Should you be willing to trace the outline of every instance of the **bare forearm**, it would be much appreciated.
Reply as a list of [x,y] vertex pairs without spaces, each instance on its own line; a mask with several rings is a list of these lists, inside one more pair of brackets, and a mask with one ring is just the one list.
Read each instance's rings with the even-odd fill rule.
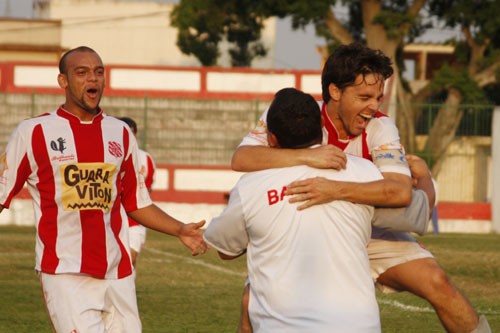
[[434,184],[430,175],[430,173],[428,177],[423,177],[417,180],[415,186],[417,189],[421,189],[422,190],[426,193],[429,203],[429,205],[431,212],[435,205],[436,197],[435,191]]
[[366,183],[340,182],[335,182],[334,189],[335,196],[337,200],[344,200],[356,203],[371,205],[381,207],[403,207],[409,205],[411,201],[411,182],[409,178],[407,184],[402,183],[398,181],[387,179]]
[[286,195],[291,195],[290,203],[301,203],[297,209],[305,209],[314,205],[321,204],[337,200],[343,200],[357,203],[383,207],[402,207],[411,203],[412,191],[411,179],[407,176],[399,174],[387,174],[387,178],[380,180],[365,183],[337,181],[327,179],[323,177],[319,177],[296,181],[289,184],[286,191]]
[[413,181],[413,185],[418,189],[423,190],[426,194],[428,199],[431,213],[434,207],[436,199],[436,194],[433,180],[429,169],[425,161],[421,158],[415,155],[407,155],[406,158],[409,164],[412,175]]
[[129,213],[129,216],[136,221],[148,228],[170,235],[179,237],[183,224],[183,223],[177,220],[166,213],[158,207],[154,204]]
[[263,146],[242,146],[237,149],[232,158],[232,166],[233,170],[246,172],[274,168],[279,168],[300,165],[307,165],[315,168],[340,170],[345,168],[347,159],[344,152],[337,147],[330,145],[322,145],[313,148],[295,149],[272,148]]
[[231,166],[234,171],[246,172],[256,171],[273,168],[278,168],[298,165],[307,164],[302,149],[279,149],[262,146],[242,146],[237,148],[232,158]]

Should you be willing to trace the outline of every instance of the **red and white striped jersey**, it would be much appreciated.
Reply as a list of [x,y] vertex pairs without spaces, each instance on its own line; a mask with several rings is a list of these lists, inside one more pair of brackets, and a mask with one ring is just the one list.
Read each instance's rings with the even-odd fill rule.
[[37,231],[36,242],[36,270],[51,274],[66,273],[83,273],[99,278],[122,278],[132,273],[128,242],[128,223],[126,211],[133,211],[150,205],[151,201],[143,179],[139,172],[138,147],[133,134],[125,123],[100,111],[91,121],[85,122],[60,107],[54,112],[21,122],[12,135],[0,163],[0,203],[6,208],[26,182],[33,201]]
[[[346,139],[339,139],[338,131],[328,115],[326,108],[326,102],[318,101],[325,123],[323,129],[323,144],[333,144],[349,154],[371,160],[374,155],[378,159],[374,162],[381,172],[391,172],[400,173],[409,176],[411,175],[408,165],[404,157],[404,149],[400,143],[399,132],[393,120],[379,112],[369,122],[364,132],[360,135]],[[267,108],[260,118],[256,127],[244,137],[240,145],[263,145],[268,146],[267,139],[267,126],[266,121],[268,109]]]

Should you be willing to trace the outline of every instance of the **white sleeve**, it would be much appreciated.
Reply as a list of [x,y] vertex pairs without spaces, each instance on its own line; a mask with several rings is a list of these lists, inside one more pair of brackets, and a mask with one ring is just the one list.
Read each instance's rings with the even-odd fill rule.
[[412,196],[412,200],[409,206],[398,208],[376,208],[372,222],[373,226],[384,229],[389,229],[395,231],[401,231],[414,232],[422,236],[427,230],[429,222],[430,211],[428,199],[426,193],[422,190],[413,190]]
[[28,122],[21,122],[12,133],[6,148],[5,152],[0,155],[0,203],[4,208],[9,208],[12,199],[20,190],[32,172],[32,169],[29,160],[29,154],[28,149],[31,138],[31,134],[33,131],[33,126],[28,126]]
[[268,107],[263,113],[260,118],[255,128],[246,135],[243,139],[239,146],[251,145],[255,146],[259,145],[264,146],[268,146],[267,135],[267,125],[266,118],[267,120]]
[[219,216],[212,219],[204,233],[203,237],[209,246],[227,255],[236,256],[242,253],[247,247],[249,240],[245,222],[241,200],[237,186],[235,186],[231,192],[228,205],[225,209]]
[[400,142],[399,132],[393,120],[388,117],[381,117],[371,120],[367,129],[367,141],[369,150],[373,161],[381,172],[391,172],[404,174],[411,177],[411,173],[407,162],[405,158],[405,152],[403,147]]

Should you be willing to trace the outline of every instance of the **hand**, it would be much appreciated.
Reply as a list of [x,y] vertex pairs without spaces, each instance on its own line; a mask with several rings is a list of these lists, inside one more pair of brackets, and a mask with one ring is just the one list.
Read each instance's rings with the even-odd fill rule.
[[203,254],[207,251],[208,247],[203,238],[203,232],[202,227],[207,222],[204,220],[197,223],[193,223],[183,224],[180,231],[179,238],[184,245],[192,250],[192,255],[195,256],[199,254]]
[[424,178],[428,178],[431,179],[431,176],[430,171],[425,161],[421,158],[415,155],[407,155],[405,156],[408,162],[412,176],[413,186],[417,186],[418,182]]
[[323,169],[331,169],[338,170],[345,169],[347,161],[345,153],[339,148],[333,145],[322,145],[315,148],[308,149],[307,166]]
[[312,206],[329,202],[334,200],[336,186],[332,184],[335,182],[322,177],[317,177],[304,180],[296,181],[288,185],[284,195],[293,195],[289,201],[290,203],[305,202],[298,206],[298,210],[302,210]]

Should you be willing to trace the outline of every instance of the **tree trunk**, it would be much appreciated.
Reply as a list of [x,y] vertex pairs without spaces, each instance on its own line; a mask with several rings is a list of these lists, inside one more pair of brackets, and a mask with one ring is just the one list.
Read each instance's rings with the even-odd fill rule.
[[399,76],[397,76],[398,79],[396,84],[397,102],[398,111],[396,121],[400,134],[401,143],[405,148],[406,151],[410,153],[415,153],[417,149],[416,148],[415,121],[415,114],[414,109],[412,106],[412,96],[405,91],[399,79]]
[[463,113],[459,108],[462,98],[461,92],[455,88],[449,88],[447,99],[439,111],[431,128],[425,148],[425,151],[429,153],[432,161],[432,175],[437,176],[441,168],[445,152],[447,148],[451,143],[455,137],[456,131],[460,123]]

